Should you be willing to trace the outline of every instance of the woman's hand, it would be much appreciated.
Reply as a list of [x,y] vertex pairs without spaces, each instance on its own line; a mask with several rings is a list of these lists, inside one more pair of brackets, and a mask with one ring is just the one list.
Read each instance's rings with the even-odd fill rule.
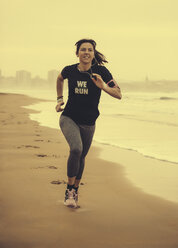
[[103,89],[107,86],[106,85],[102,78],[99,74],[94,73],[91,75],[96,77],[92,77],[92,80],[98,88]]
[[64,105],[64,104],[63,100],[62,102],[58,103],[55,108],[56,110],[56,112],[60,112],[64,110],[65,109],[60,106]]
[[116,99],[121,99],[122,97],[121,91],[119,87],[109,87],[103,80],[101,76],[95,73],[92,74],[95,78],[92,77],[92,81],[94,82],[97,87],[103,90],[107,93],[113,97],[118,98]]

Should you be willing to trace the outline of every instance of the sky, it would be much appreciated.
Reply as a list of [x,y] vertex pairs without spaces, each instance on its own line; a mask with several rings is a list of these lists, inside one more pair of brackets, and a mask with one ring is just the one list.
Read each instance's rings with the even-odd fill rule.
[[95,40],[97,44],[97,49],[104,54],[109,62],[106,66],[111,72],[114,78],[122,80],[144,80],[147,75],[150,80],[168,79],[166,80],[178,80],[178,1],[176,0],[89,0],[91,1],[75,0],[0,0],[0,69],[3,76],[15,76],[16,71],[22,69],[32,72],[32,77],[39,76],[43,78],[47,78],[47,71],[54,69],[61,71],[64,66],[79,62],[75,54],[75,44],[79,39],[86,38],[91,38]]

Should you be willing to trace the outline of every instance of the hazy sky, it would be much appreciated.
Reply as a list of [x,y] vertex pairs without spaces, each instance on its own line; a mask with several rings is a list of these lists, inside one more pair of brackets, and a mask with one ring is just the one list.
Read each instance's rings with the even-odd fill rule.
[[47,71],[53,69],[61,70],[66,65],[78,62],[75,53],[75,48],[74,44],[81,38],[93,38],[97,43],[97,49],[103,53],[109,61],[107,65],[115,78],[135,80],[143,80],[147,74],[150,79],[178,79],[178,0],[92,0],[88,1],[76,0],[0,0],[0,67],[2,74],[6,76],[15,75],[16,70],[24,69],[32,72],[32,76],[38,75],[44,78],[47,78]]

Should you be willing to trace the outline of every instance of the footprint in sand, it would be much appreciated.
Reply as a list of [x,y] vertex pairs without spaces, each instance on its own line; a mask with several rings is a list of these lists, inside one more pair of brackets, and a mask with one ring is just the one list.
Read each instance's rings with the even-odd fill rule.
[[37,166],[39,167],[35,167],[31,169],[43,169],[47,168],[52,169],[59,169],[55,166]]
[[[50,182],[52,183],[50,184],[66,184],[68,183],[64,180],[55,180]],[[82,181],[80,184],[81,185],[83,185],[81,186],[85,185]]]
[[[44,140],[40,139],[38,139],[33,141],[37,142],[44,142]],[[52,142],[49,140],[47,140],[47,142]],[[39,136],[41,135],[37,135],[35,136]]]
[[[48,155],[44,154],[36,154],[36,156],[41,157],[47,157]],[[52,154],[54,155],[49,155],[50,156],[48,157],[52,157],[59,158],[60,156],[61,155],[56,155]]]
[[47,157],[47,155],[43,154],[36,154],[37,157]]
[[41,148],[37,146],[25,145],[26,148]]
[[55,181],[51,181],[51,184],[67,184],[67,182],[63,180],[62,181],[58,180],[53,180]]
[[35,131],[36,133],[40,133],[42,131],[37,129]]
[[19,149],[24,147],[27,148],[36,148],[34,149],[39,148],[41,148],[37,146],[27,145],[23,145],[21,146],[16,147]]
[[55,166],[48,166],[49,169],[59,169]]
[[7,125],[6,121],[3,120],[2,123],[2,125]]

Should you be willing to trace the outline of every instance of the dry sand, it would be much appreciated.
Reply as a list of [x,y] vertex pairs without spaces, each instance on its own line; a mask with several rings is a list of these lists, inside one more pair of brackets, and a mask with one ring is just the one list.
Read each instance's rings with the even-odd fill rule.
[[[85,170],[80,191],[79,201],[81,208],[75,210],[67,208],[63,204],[66,176],[66,162],[68,154],[68,146],[60,131],[39,126],[37,122],[29,120],[28,114],[33,111],[20,107],[40,101],[23,95],[11,94],[0,94],[0,158],[0,248],[113,248],[178,248],[178,205],[154,196],[146,194],[130,183],[124,175],[124,170],[122,166],[102,160],[97,157],[98,149],[93,145],[87,157]],[[127,156],[129,157],[129,150]]]

